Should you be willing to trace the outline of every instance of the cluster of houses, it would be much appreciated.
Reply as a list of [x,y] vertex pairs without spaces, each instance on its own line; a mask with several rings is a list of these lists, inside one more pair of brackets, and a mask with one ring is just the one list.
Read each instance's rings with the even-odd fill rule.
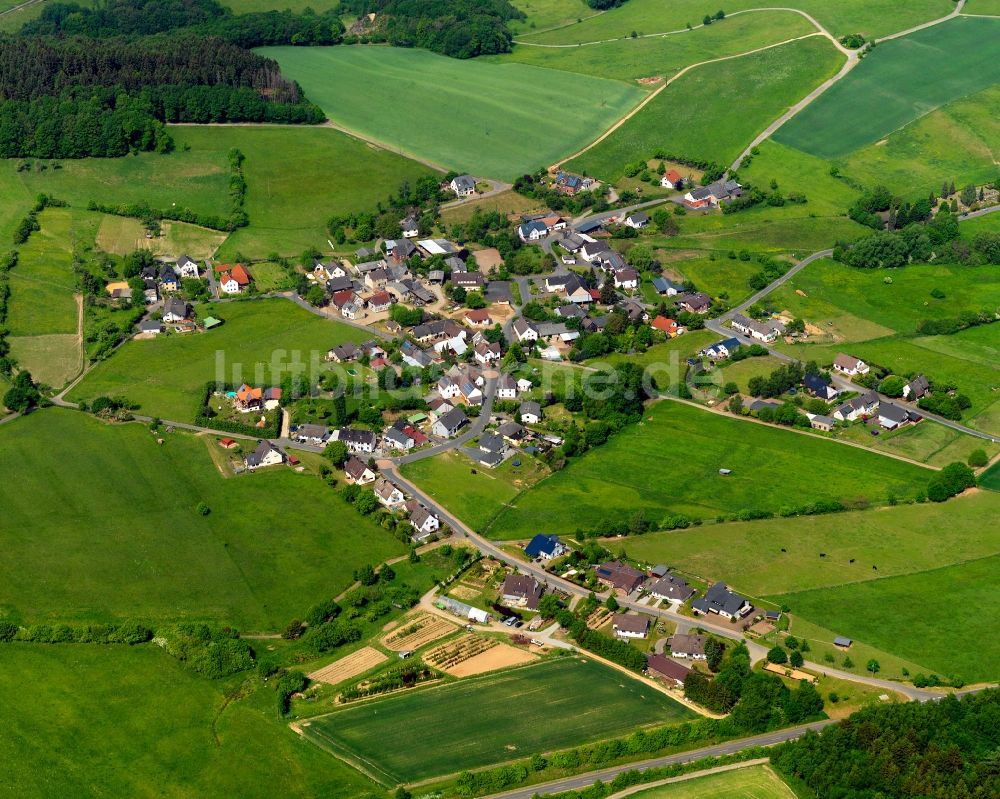
[[[834,410],[832,416],[835,421],[850,422],[877,418],[878,423],[884,430],[894,430],[908,424],[920,423],[923,417],[912,409],[898,404],[882,400],[875,391],[866,391],[861,394],[846,401]],[[870,366],[861,359],[841,352],[833,361],[833,370],[849,377],[865,375],[870,372]],[[923,375],[919,375],[906,383],[903,389],[903,398],[913,402],[930,393],[929,381]]]
[[732,328],[743,335],[765,344],[774,342],[779,336],[784,335],[786,328],[784,323],[776,319],[769,319],[760,321],[749,318],[741,314],[735,314],[730,323]]

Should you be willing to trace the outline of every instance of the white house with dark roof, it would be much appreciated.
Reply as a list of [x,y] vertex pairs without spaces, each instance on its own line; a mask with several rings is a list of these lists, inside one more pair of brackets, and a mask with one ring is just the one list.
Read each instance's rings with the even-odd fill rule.
[[449,185],[452,191],[459,197],[468,197],[474,195],[476,188],[476,182],[474,178],[468,175],[459,175],[452,179]]
[[649,224],[650,218],[645,212],[640,211],[638,212],[634,212],[625,218],[624,223],[627,226],[634,229],[641,229],[645,227]]
[[287,459],[285,453],[275,445],[269,441],[261,440],[253,452],[247,455],[244,459],[244,463],[247,469],[251,471],[261,468],[284,463]]
[[405,500],[405,496],[399,488],[386,478],[380,477],[375,482],[373,489],[377,499],[384,506],[391,509],[404,504]]
[[374,482],[377,477],[377,473],[364,462],[355,456],[351,456],[345,463],[344,467],[346,481],[351,484],[362,485]]
[[713,613],[728,619],[738,619],[748,614],[752,609],[751,603],[745,598],[729,590],[725,583],[717,582],[710,587],[702,598],[695,599],[692,603],[692,608],[705,614]]
[[522,422],[526,424],[536,424],[540,422],[542,418],[542,412],[540,404],[534,401],[526,400],[520,404],[519,412]]
[[918,400],[931,393],[929,382],[924,375],[918,375],[906,384],[903,389],[903,398],[912,401]]
[[868,374],[870,370],[870,366],[860,359],[840,352],[835,358],[833,362],[833,368],[838,371],[849,376],[854,376]]
[[404,506],[410,517],[410,522],[415,532],[412,537],[416,542],[421,543],[440,529],[440,521],[438,517],[414,500],[409,500]]
[[650,624],[648,617],[624,613],[619,613],[614,615],[612,623],[613,630],[616,637],[624,639],[644,639],[648,634]]

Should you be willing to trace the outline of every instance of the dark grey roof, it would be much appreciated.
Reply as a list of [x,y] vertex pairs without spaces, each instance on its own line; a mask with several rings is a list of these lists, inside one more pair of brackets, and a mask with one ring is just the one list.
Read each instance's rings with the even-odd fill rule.
[[454,178],[453,183],[459,191],[467,191],[471,189],[474,189],[476,184],[474,179],[468,175],[461,175]]
[[541,418],[542,414],[541,407],[539,403],[535,401],[523,401],[520,406],[520,415],[531,414]]
[[724,582],[717,582],[710,587],[703,598],[695,599],[691,606],[702,612],[713,611],[717,612],[722,611],[731,616],[735,616],[745,604],[747,600],[743,597],[730,591]]
[[484,433],[480,436],[479,443],[479,449],[490,452],[500,452],[506,447],[505,442],[501,436],[493,433]]
[[175,297],[170,297],[165,302],[163,311],[164,315],[169,314],[186,317],[188,312],[188,307],[186,303],[180,299]]
[[375,434],[369,430],[363,430],[345,427],[339,429],[338,439],[346,443],[375,446],[376,438]]
[[455,431],[468,422],[466,414],[459,408],[454,408],[438,419],[447,431]]

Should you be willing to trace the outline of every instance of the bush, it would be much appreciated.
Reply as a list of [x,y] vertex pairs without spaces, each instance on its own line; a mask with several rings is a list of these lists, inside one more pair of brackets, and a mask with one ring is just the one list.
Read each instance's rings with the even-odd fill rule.
[[784,649],[779,645],[770,649],[767,654],[767,660],[771,663],[781,665],[788,662],[788,656]]
[[978,468],[985,467],[990,462],[986,452],[982,449],[976,449],[969,454],[967,462],[970,467]]
[[210,509],[208,505],[204,502],[199,502],[195,509],[197,513],[202,516],[206,516],[210,514]]

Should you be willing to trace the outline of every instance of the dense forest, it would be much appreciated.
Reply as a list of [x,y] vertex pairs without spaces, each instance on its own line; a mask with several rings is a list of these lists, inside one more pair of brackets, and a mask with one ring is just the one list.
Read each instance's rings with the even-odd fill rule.
[[386,41],[395,46],[424,48],[456,58],[469,58],[485,54],[510,52],[512,35],[506,25],[509,20],[522,19],[526,16],[506,0],[343,0],[340,6],[341,11],[363,18],[368,14],[375,14],[375,20],[371,25],[357,32],[361,40],[374,41]]
[[896,704],[862,710],[837,725],[779,747],[772,757],[772,763],[783,773],[804,782],[820,797],[843,799],[891,799],[895,797],[919,797],[926,799],[985,799],[1000,796],[1000,690],[991,690],[957,699],[953,695],[936,702]]

